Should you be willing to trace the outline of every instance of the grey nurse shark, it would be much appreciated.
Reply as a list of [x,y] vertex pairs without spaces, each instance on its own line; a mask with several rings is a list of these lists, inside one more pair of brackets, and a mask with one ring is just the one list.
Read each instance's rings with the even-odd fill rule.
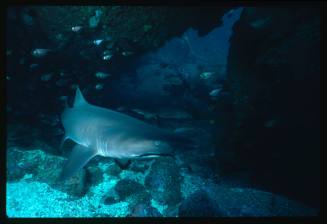
[[65,130],[65,134],[62,143],[63,144],[66,139],[70,139],[77,143],[74,147],[66,163],[60,176],[60,180],[65,180],[71,177],[87,164],[90,159],[97,155],[119,159],[127,160],[136,158],[153,157],[164,155],[171,155],[175,150],[174,144],[189,144],[193,142],[184,136],[178,135],[172,131],[161,129],[121,113],[108,109],[96,106],[89,103],[85,100],[79,88],[77,88],[73,107],[65,109],[61,116],[61,120]]

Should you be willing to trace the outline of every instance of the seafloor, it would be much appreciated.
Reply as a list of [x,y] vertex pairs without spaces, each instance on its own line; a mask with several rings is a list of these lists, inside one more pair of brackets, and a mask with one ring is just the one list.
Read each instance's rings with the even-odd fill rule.
[[[38,141],[31,145],[23,146],[15,144],[18,133],[22,139],[22,133],[17,131],[23,129],[37,136],[37,130],[31,127],[16,125],[8,125],[8,132],[7,175],[7,217],[158,217],[213,216],[217,217],[296,216],[307,216],[316,215],[317,211],[300,203],[276,194],[256,189],[252,187],[247,173],[235,173],[226,177],[212,170],[213,162],[209,144],[204,139],[210,138],[208,130],[211,124],[207,121],[203,121],[188,127],[198,130],[196,139],[200,139],[198,148],[185,150],[178,154],[175,158],[165,157],[133,161],[129,167],[123,170],[110,158],[96,157],[77,175],[64,183],[57,182],[57,178],[61,170],[65,159],[60,156],[49,154],[51,146],[44,142]],[[70,144],[66,144],[65,150],[69,151]]]

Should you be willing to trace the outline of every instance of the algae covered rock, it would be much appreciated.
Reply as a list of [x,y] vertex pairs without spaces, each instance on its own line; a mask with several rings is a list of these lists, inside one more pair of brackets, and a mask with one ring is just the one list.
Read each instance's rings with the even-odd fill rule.
[[123,200],[130,196],[134,194],[140,193],[140,192],[145,190],[143,186],[137,182],[133,180],[127,179],[122,179],[117,183],[115,187],[115,191],[118,193],[119,197]]
[[122,169],[115,163],[111,163],[108,167],[105,172],[110,175],[118,177],[119,175],[122,171]]
[[150,204],[151,195],[148,193],[143,185],[134,180],[128,179],[126,178],[121,180],[115,185],[114,189],[118,196],[120,201],[127,201],[130,203],[130,207],[132,207],[136,205],[137,204]]
[[206,187],[206,191],[210,197],[218,206],[221,216],[228,217],[253,217],[290,216],[314,216],[318,214],[318,211],[299,202],[291,200],[285,197],[269,192],[258,190],[251,188],[236,188],[223,187],[213,184],[215,185],[209,185]]
[[87,174],[88,172],[89,181],[91,185],[96,185],[102,183],[104,179],[104,175],[108,175],[111,177],[109,178],[114,178],[118,177],[121,172],[121,170],[117,164],[113,162],[111,158],[98,156],[94,158],[88,163],[88,164],[86,168]]
[[180,186],[181,180],[181,176],[179,172],[179,168],[173,158],[158,158],[152,165],[149,173],[145,178],[145,186],[151,194],[152,198],[162,204],[166,204],[171,205],[177,204],[181,199],[181,190]]
[[110,188],[102,198],[102,200],[103,204],[108,205],[114,204],[120,202],[120,198],[118,194],[115,190],[114,188]]
[[232,7],[177,7],[131,6],[108,5],[108,6],[34,6],[27,9],[33,16],[32,17],[39,25],[45,36],[54,43],[68,42],[72,33],[72,27],[77,26],[82,26],[82,32],[86,37],[91,36],[96,33],[100,36],[109,37],[116,46],[121,41],[126,43],[119,47],[125,48],[129,44],[125,45],[127,43],[133,43],[139,46],[143,50],[150,50],[158,47],[171,37],[182,34],[187,28],[192,26],[199,29],[200,35],[204,35],[222,22],[218,19]]
[[29,181],[33,181],[45,183],[54,188],[75,197],[80,197],[84,195],[87,190],[85,182],[85,172],[82,168],[76,175],[69,179],[64,182],[58,182],[58,178],[62,170],[65,160],[61,157],[48,154],[39,149],[36,150],[24,151],[17,149],[12,149],[12,151],[7,153],[8,159],[8,169],[7,173],[9,181],[14,180],[19,180],[22,178],[26,179]]
[[7,166],[7,181],[17,181],[21,179],[25,174],[35,174],[36,172],[37,164],[34,163],[30,161],[23,159],[23,155],[24,155],[23,151],[20,151],[19,148],[13,147],[11,147],[7,149],[7,160],[6,158]]
[[211,217],[220,216],[223,214],[222,213],[219,209],[216,204],[209,196],[204,190],[198,190],[192,194],[187,198],[183,201],[179,208],[179,216],[182,217]]
[[162,214],[155,208],[150,205],[146,204],[137,204],[131,209],[131,213],[127,216],[130,217],[162,217]]
[[88,166],[86,170],[89,180],[89,183],[92,185],[96,185],[102,182],[104,178],[103,177],[103,172],[98,166],[94,166],[93,164],[89,166]]

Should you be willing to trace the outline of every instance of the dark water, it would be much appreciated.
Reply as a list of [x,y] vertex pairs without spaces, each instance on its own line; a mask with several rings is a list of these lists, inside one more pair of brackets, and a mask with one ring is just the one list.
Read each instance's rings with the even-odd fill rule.
[[[166,217],[204,216],[208,217],[273,216],[316,216],[320,210],[320,16],[316,8],[255,8],[241,7],[179,8],[175,7],[79,6],[74,7],[17,6],[7,8],[6,23],[6,52],[7,186],[7,216],[12,217]],[[166,143],[174,147],[173,157],[164,155],[154,158],[123,160],[109,157],[95,156],[64,183],[57,180],[73,148],[84,140],[67,140],[61,148],[61,142],[65,132],[62,122],[61,114],[66,107],[74,107],[75,92],[78,87],[88,103],[119,112],[176,135],[193,140],[193,145]],[[133,124],[125,122],[123,129]]]

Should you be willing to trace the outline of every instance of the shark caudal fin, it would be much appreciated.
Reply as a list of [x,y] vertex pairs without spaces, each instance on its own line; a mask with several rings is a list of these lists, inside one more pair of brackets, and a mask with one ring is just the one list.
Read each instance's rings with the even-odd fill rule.
[[87,164],[90,159],[94,157],[97,153],[96,150],[82,146],[77,144],[73,149],[70,155],[68,160],[64,166],[61,174],[59,178],[59,181],[64,181],[73,176],[82,168]]

